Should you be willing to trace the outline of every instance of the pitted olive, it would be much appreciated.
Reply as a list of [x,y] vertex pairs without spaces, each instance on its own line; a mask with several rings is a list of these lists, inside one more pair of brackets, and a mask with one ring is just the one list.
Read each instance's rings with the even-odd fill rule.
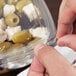
[[5,23],[9,26],[13,26],[11,27],[16,26],[19,24],[19,18],[16,14],[12,13],[14,14],[10,14],[5,17]]

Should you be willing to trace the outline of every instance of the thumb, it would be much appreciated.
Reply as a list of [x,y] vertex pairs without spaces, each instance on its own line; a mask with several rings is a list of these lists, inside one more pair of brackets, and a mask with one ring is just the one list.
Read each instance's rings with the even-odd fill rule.
[[56,51],[53,47],[44,45],[39,45],[35,48],[34,52],[35,50],[35,54],[37,58],[40,62],[46,69],[49,75],[50,76],[65,76],[63,75],[68,76],[74,76],[74,74],[71,74],[74,68],[73,68],[67,60]]
[[61,46],[67,46],[75,50],[76,50],[76,35],[67,35],[63,37],[58,40],[57,44]]

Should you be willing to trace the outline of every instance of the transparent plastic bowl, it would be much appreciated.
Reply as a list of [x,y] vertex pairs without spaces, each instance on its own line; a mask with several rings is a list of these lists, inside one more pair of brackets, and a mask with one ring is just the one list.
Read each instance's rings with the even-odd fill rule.
[[[14,50],[3,53],[0,53],[0,67],[11,69],[16,69],[21,68],[28,65],[32,62],[32,59],[34,56],[33,50],[36,45],[40,43],[41,43],[49,45],[55,45],[56,39],[55,40],[56,31],[54,23],[51,15],[44,0],[32,0],[32,2],[29,6],[30,8],[30,5],[32,5],[31,9],[29,8],[27,6],[27,10],[29,9],[31,10],[27,13],[27,17],[28,16],[30,20],[30,21],[34,21],[30,23],[33,25],[31,26],[28,25],[26,29],[25,27],[26,30],[33,29],[37,29],[38,27],[39,31],[40,32],[36,31],[38,30],[34,31],[36,36],[37,33],[38,35],[38,36],[42,37],[41,39],[35,42],[29,44],[21,48],[14,49]],[[29,13],[30,12],[31,12],[31,16],[29,16]],[[24,26],[20,26],[23,28],[24,30]],[[24,20],[23,22],[25,22]],[[41,29],[41,33],[40,31]]]

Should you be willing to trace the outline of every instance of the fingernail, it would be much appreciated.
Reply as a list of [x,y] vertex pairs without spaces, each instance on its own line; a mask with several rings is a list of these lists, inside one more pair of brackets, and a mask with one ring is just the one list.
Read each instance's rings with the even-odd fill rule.
[[61,39],[59,39],[57,43],[59,46],[67,46],[68,42],[67,39],[63,38]]
[[38,44],[34,49],[34,52],[37,56],[38,52],[39,51],[46,46],[42,44]]

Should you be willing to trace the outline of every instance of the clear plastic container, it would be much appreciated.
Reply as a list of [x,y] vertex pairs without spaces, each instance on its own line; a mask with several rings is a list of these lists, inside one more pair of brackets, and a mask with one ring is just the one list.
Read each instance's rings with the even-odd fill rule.
[[[4,41],[6,37],[8,37],[6,41],[3,43],[2,44],[0,43],[0,70],[1,68],[0,73],[1,74],[9,71],[7,69],[13,70],[11,69],[18,69],[26,66],[30,64],[31,64],[32,60],[34,56],[33,50],[36,45],[41,43],[44,44],[50,45],[54,46],[56,44],[56,40],[55,35],[56,37],[56,31],[55,27],[51,14],[48,9],[46,4],[44,0],[32,0],[32,2],[28,0],[16,0],[16,1],[20,2],[18,1],[24,1],[24,3],[18,5],[17,8],[16,6],[16,3],[12,5],[15,5],[13,6],[11,6],[11,4],[14,0],[1,0],[2,1],[6,1],[6,3],[2,3],[4,4],[0,6],[1,8],[2,6],[3,11],[2,12],[0,8],[0,24],[1,25],[3,24],[4,26],[0,26],[0,38],[0,42],[1,42],[1,40]],[[76,61],[76,52],[74,52],[71,48],[71,50],[64,47],[64,48],[56,46],[55,49],[57,49],[57,51],[61,54],[72,64],[74,64]],[[18,16],[20,20],[20,21],[18,26],[15,26],[18,24],[14,23],[16,24],[11,24],[13,22],[9,22],[12,21],[9,19],[13,19],[14,22],[17,22],[18,20]],[[12,36],[15,32],[16,34],[13,40],[15,42],[14,44],[11,40]],[[13,16],[11,17],[7,15],[11,14],[13,13],[17,14]],[[6,21],[6,23],[11,25],[5,27],[5,21]],[[25,39],[25,43],[24,44],[20,43],[17,42],[24,42]],[[6,36],[6,32],[7,34],[8,36]],[[16,8],[16,10],[15,11],[15,6]],[[9,5],[8,2],[8,1],[9,1]],[[21,30],[26,30],[24,31]],[[2,31],[1,29],[3,29]],[[4,28],[5,30],[4,32]],[[64,51],[65,49],[65,53]],[[27,3],[29,4],[26,4]],[[14,11],[11,11],[12,10]],[[6,17],[6,20],[5,19]],[[29,40],[31,41],[28,41]],[[12,47],[9,47],[10,46]]]
[[[21,16],[23,17],[23,19],[21,19],[21,21],[20,25],[22,29],[30,32],[36,39],[31,41],[26,45],[24,46],[20,46],[19,44],[19,46],[12,49],[9,49],[9,51],[3,52],[1,50],[0,55],[0,66],[1,68],[16,69],[21,68],[28,65],[32,62],[32,59],[34,56],[33,50],[36,45],[41,43],[49,45],[55,45],[56,39],[55,40],[56,31],[54,23],[51,15],[48,9],[44,0],[32,0],[32,2],[31,2],[23,8],[24,13],[26,13],[26,18],[25,20],[24,17],[25,15]],[[17,12],[16,14],[17,14],[20,18],[22,13],[21,14]],[[9,0],[6,0],[6,4],[7,2]],[[26,25],[28,26],[24,26],[24,24]],[[9,30],[8,32],[10,32]],[[6,17],[6,14],[5,15]]]

